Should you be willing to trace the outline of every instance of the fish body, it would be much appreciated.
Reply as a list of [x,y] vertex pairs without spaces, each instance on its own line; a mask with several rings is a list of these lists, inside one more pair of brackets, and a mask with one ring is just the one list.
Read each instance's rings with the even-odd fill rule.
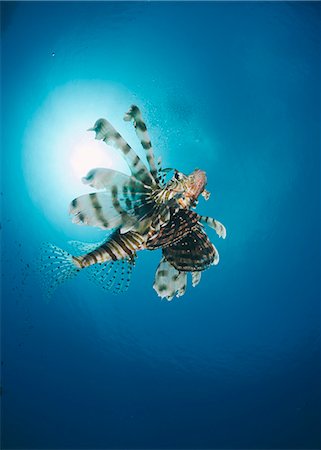
[[206,173],[198,168],[188,175],[175,170],[171,179],[165,183],[163,175],[172,169],[163,170],[155,163],[152,145],[142,114],[137,106],[132,106],[125,115],[124,120],[133,122],[137,135],[145,152],[147,166],[124,139],[106,119],[98,119],[90,130],[95,132],[95,138],[113,146],[122,153],[131,171],[130,176],[114,170],[105,168],[92,169],[81,181],[97,191],[73,199],[69,209],[73,222],[79,225],[93,226],[105,230],[108,234],[104,241],[96,245],[72,242],[81,253],[71,254],[51,244],[45,246],[41,262],[41,268],[45,281],[49,280],[50,294],[57,286],[84,269],[97,282],[105,288],[120,292],[128,288],[131,274],[138,251],[162,249],[162,258],[155,275],[154,289],[160,297],[170,300],[175,296],[182,296],[186,290],[188,271],[192,276],[192,286],[196,286],[200,281],[202,271],[219,262],[218,251],[210,241],[204,229],[205,224],[211,227],[224,239],[226,235],[225,227],[215,219],[202,216],[193,211],[201,195],[207,200],[210,194],[205,188],[207,183]]
[[135,256],[137,251],[143,249],[144,237],[139,233],[131,231],[121,235],[117,230],[108,240],[90,252],[80,256],[73,256],[72,258],[75,265],[80,269],[82,269],[99,263],[100,264],[110,261],[115,261],[125,259],[132,260]]

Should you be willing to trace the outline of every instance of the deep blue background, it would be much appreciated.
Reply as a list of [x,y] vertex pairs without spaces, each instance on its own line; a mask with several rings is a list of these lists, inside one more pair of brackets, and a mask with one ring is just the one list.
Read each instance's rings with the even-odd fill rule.
[[[319,282],[320,252],[320,3],[20,3],[2,3],[2,358],[2,448],[320,448],[320,291]],[[153,276],[160,256],[157,252],[140,255],[131,287],[125,295],[115,297],[99,289],[82,276],[62,287],[48,305],[41,295],[38,275],[32,264],[42,240],[51,240],[62,246],[73,237],[72,224],[67,234],[49,220],[30,193],[24,177],[24,137],[34,115],[53,89],[76,81],[101,80],[122,85],[129,92],[128,107],[136,96],[141,104],[166,164],[188,172],[198,166],[207,170],[212,199],[207,203],[200,202],[198,211],[215,216],[227,226],[228,236],[225,242],[208,232],[220,251],[221,263],[204,274],[200,285],[172,303],[160,300],[152,289]],[[67,209],[64,203],[56,214]]]

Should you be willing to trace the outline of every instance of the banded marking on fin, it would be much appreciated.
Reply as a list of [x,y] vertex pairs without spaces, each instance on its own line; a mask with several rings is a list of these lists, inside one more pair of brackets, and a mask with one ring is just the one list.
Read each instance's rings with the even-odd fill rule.
[[109,192],[100,192],[82,195],[74,199],[70,204],[69,213],[73,216],[72,221],[77,224],[98,227],[105,230],[126,226],[127,231],[149,214],[151,214],[155,204],[149,193],[137,193],[128,186],[123,186],[123,191],[119,194],[118,186],[112,185]]
[[174,266],[177,270],[189,272],[202,271],[206,269],[212,264],[217,265],[219,261],[219,255],[217,250],[202,230],[200,224],[199,227],[192,230],[192,232],[183,237],[181,240],[163,249],[164,256],[168,262]]
[[143,119],[142,114],[140,110],[136,105],[132,105],[127,112],[124,117],[124,121],[133,121],[137,136],[141,143],[141,144],[145,151],[150,171],[155,181],[158,181],[158,171],[155,163],[154,154],[150,137],[145,123]]
[[202,272],[200,271],[196,271],[198,272],[191,272],[192,280],[192,286],[195,287],[198,285],[201,279],[201,276]]
[[206,216],[200,216],[200,222],[206,224],[215,230],[217,234],[221,239],[221,236],[224,240],[226,237],[226,229],[224,225],[218,221],[213,218]]
[[160,228],[157,234],[150,234],[146,243],[146,247],[151,250],[156,249],[162,247],[163,249],[174,244],[179,241],[185,236],[193,231],[194,228],[198,226],[199,215],[192,211],[183,209],[179,209],[179,210],[173,213],[170,218],[165,225]]
[[142,161],[139,157],[126,141],[106,119],[98,119],[95,123],[93,127],[88,129],[88,131],[94,131],[96,134],[95,139],[102,140],[107,144],[113,145],[116,149],[120,150],[128,165],[134,177],[141,181],[147,185],[151,185],[155,184],[154,178]]
[[186,290],[187,282],[187,273],[179,271],[174,267],[163,257],[160,262],[156,272],[153,287],[157,293],[160,298],[166,298],[169,302],[175,297],[173,296],[179,297],[184,295]]
[[104,168],[94,168],[89,171],[86,176],[81,179],[83,183],[92,187],[98,190],[103,189],[110,191],[112,185],[116,185],[120,188],[124,189],[124,188],[133,193],[146,193],[151,192],[151,189],[143,184],[143,183],[134,177],[130,176],[118,171],[112,169]]

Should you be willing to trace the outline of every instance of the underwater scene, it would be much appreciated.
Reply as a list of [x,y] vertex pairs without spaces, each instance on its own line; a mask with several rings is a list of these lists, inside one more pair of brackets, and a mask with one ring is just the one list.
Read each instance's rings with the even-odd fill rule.
[[321,447],[320,347],[320,113],[321,6],[319,2],[1,2],[1,449],[317,449]]

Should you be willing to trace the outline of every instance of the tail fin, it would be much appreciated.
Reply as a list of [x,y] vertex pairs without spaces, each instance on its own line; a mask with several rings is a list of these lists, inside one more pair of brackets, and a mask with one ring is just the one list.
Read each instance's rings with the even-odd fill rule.
[[50,243],[45,243],[42,247],[40,258],[40,265],[39,269],[41,276],[43,285],[48,298],[50,298],[57,287],[66,281],[75,277],[80,270],[80,268],[77,263],[77,258],[60,248]]

